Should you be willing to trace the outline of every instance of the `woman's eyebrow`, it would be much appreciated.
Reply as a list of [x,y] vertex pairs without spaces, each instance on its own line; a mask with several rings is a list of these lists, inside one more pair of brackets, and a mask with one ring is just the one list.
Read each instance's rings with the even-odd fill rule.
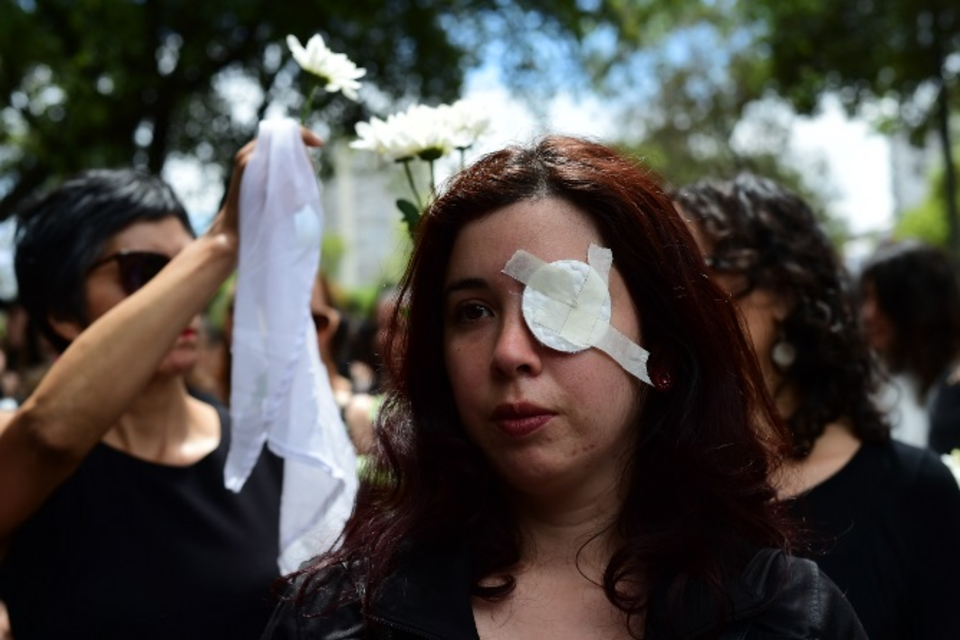
[[485,279],[476,277],[469,277],[453,281],[445,286],[443,294],[444,300],[457,291],[483,289],[489,289],[489,285]]

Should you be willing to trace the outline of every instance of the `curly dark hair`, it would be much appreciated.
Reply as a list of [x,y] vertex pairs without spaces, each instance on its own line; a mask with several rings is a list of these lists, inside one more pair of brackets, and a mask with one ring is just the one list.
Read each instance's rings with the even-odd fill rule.
[[944,252],[921,241],[911,239],[880,246],[864,265],[860,277],[861,293],[869,286],[880,309],[892,323],[894,328],[890,349],[881,355],[890,370],[894,373],[908,371],[917,378],[920,400],[924,399],[944,371],[954,363],[960,353],[960,285],[948,257]]
[[[466,225],[516,202],[543,197],[563,198],[590,217],[614,255],[635,306],[643,312],[644,345],[655,355],[663,354],[676,383],[669,392],[646,394],[624,483],[626,497],[613,525],[623,541],[604,572],[603,587],[609,600],[636,621],[658,594],[677,606],[678,596],[694,585],[705,585],[723,600],[723,582],[760,547],[790,548],[790,531],[768,479],[775,464],[789,453],[789,436],[771,401],[733,305],[705,273],[696,241],[659,183],[634,162],[595,142],[551,135],[528,147],[511,147],[485,156],[453,178],[422,219],[400,294],[405,311],[395,313],[388,357],[390,389],[378,422],[372,474],[362,483],[339,549],[319,558],[298,577],[322,576],[325,568],[350,565],[366,612],[376,608],[375,596],[406,543],[435,548],[454,539],[469,548],[474,574],[473,595],[491,600],[508,596],[515,585],[510,575],[496,585],[481,584],[482,577],[506,573],[520,558],[520,530],[497,474],[465,431],[455,403],[443,353],[444,283],[454,242]],[[637,595],[623,585],[647,584],[649,592]],[[669,605],[654,613],[684,615]],[[757,419],[770,429],[756,429]]]
[[713,248],[706,261],[713,271],[740,275],[746,278],[746,288],[734,295],[741,298],[759,287],[780,294],[792,307],[780,326],[785,341],[795,346],[796,358],[788,368],[775,365],[782,377],[775,396],[788,387],[798,392],[799,406],[787,419],[793,435],[795,457],[806,457],[828,423],[843,418],[850,419],[855,434],[864,441],[884,441],[889,438],[889,427],[872,399],[880,378],[876,365],[860,329],[849,275],[812,211],[803,199],[774,181],[748,173],[741,173],[731,180],[704,180],[680,189],[673,196],[686,215],[696,222]]

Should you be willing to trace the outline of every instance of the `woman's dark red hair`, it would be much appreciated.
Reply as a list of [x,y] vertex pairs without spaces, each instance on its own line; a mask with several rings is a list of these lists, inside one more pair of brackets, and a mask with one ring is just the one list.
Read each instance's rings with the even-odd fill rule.
[[[760,547],[787,547],[788,533],[775,505],[775,493],[768,482],[771,464],[788,450],[788,438],[764,389],[763,381],[728,298],[710,281],[693,237],[660,184],[638,164],[597,143],[577,138],[549,136],[528,147],[512,147],[487,155],[451,179],[423,217],[400,292],[402,304],[395,318],[390,363],[392,388],[379,418],[374,470],[362,485],[339,548],[315,560],[308,574],[342,562],[350,564],[367,611],[373,613],[377,589],[393,567],[402,544],[427,545],[462,539],[471,552],[477,597],[498,598],[509,594],[514,584],[509,578],[492,589],[479,586],[481,577],[507,574],[519,558],[519,533],[495,474],[463,430],[452,395],[442,353],[444,280],[454,241],[464,225],[524,199],[557,197],[576,205],[594,221],[629,289],[643,324],[643,342],[655,362],[669,369],[674,382],[669,392],[648,391],[636,428],[640,433],[625,482],[625,504],[613,523],[623,543],[606,570],[603,586],[610,600],[634,619],[657,596],[674,602],[682,591],[699,583],[722,594],[721,584]],[[640,596],[628,587],[639,583],[650,588]]]

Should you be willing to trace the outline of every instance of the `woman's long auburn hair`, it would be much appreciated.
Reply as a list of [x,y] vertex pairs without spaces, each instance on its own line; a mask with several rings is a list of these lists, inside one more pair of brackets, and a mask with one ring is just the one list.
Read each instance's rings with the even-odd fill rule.
[[[519,561],[521,536],[497,477],[461,424],[443,359],[444,281],[455,238],[467,224],[518,201],[555,196],[574,204],[594,221],[627,285],[643,324],[643,341],[654,362],[668,369],[674,382],[671,391],[647,392],[636,427],[640,432],[626,479],[625,502],[613,525],[622,542],[605,571],[603,586],[609,600],[636,621],[655,596],[675,602],[689,585],[704,584],[722,598],[724,579],[740,570],[758,547],[789,547],[789,533],[768,480],[773,467],[789,450],[789,438],[764,390],[763,381],[727,296],[711,282],[693,237],[663,189],[640,165],[597,143],[579,138],[547,136],[529,147],[511,147],[487,155],[452,178],[426,212],[417,230],[413,254],[404,276],[387,359],[392,387],[378,419],[373,471],[362,484],[338,548],[316,559],[305,572],[310,577],[333,565],[348,564],[367,613],[375,610],[377,588],[395,566],[401,544],[432,545],[461,539],[472,555],[475,596],[491,599],[506,597],[515,585],[508,571]],[[481,587],[480,579],[493,575],[508,577],[494,587]],[[317,579],[301,583],[316,589]],[[649,587],[640,594],[634,585]]]

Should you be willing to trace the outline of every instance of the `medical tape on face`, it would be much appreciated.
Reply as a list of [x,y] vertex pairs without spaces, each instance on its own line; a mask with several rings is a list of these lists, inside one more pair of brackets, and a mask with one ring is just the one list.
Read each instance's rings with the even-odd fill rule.
[[565,260],[548,263],[525,251],[518,249],[506,264],[502,272],[525,285],[522,300],[522,311],[524,319],[534,336],[543,344],[561,352],[576,353],[591,347],[597,348],[610,356],[628,372],[647,384],[651,384],[647,370],[648,352],[610,325],[611,301],[608,285],[612,261],[612,250],[591,244],[588,250],[588,263],[575,260]]

